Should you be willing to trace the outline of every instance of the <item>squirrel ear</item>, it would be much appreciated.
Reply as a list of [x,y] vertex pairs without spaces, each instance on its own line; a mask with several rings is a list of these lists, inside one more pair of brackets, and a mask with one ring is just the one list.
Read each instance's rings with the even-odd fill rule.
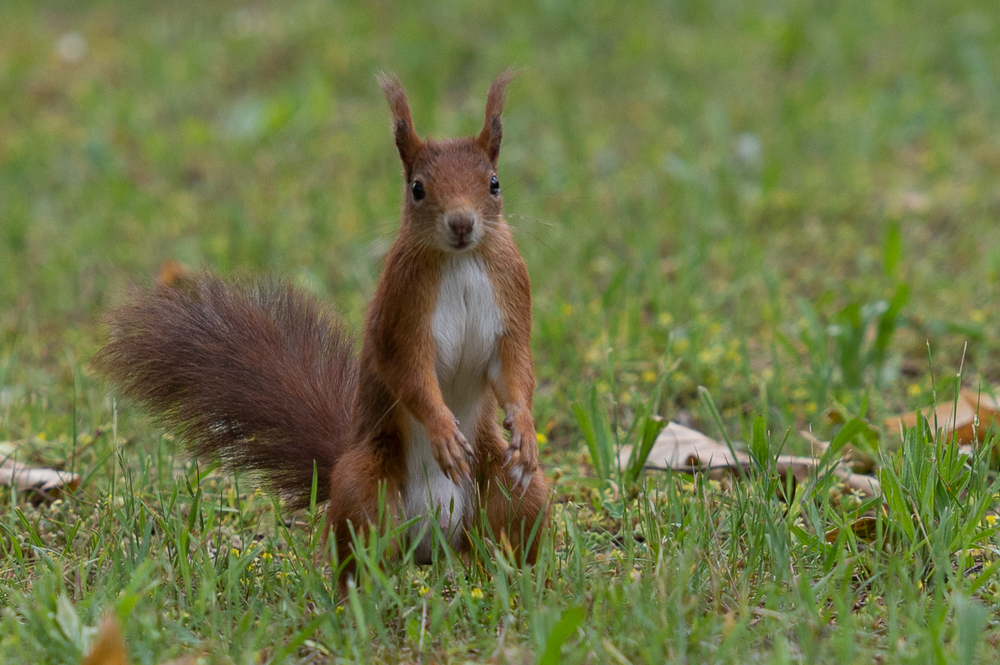
[[393,130],[395,141],[404,169],[407,180],[410,179],[416,155],[422,146],[422,142],[416,133],[414,128],[406,94],[398,78],[394,75],[382,73],[378,75],[378,83],[386,97],[393,115]]
[[488,92],[484,125],[477,139],[477,143],[486,151],[491,161],[495,166],[499,154],[502,137],[502,128],[501,115],[506,98],[506,87],[514,77],[515,73],[513,69],[509,68],[494,79]]

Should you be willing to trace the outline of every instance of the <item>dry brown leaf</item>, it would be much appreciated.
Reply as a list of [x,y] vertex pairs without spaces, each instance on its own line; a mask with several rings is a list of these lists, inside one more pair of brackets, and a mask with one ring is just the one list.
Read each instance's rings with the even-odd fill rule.
[[[869,454],[859,450],[850,444],[845,444],[840,450],[841,461],[849,466],[852,471],[856,474],[868,475],[874,472],[877,466],[875,458]],[[829,443],[820,440],[807,430],[800,430],[799,434],[810,446],[810,454],[815,457],[821,457],[829,447]]]
[[[731,468],[742,463],[734,459],[728,446],[718,442],[697,431],[674,422],[669,422],[656,439],[645,465],[648,468],[680,470],[689,472],[721,468]],[[629,445],[621,450],[620,461],[623,469],[627,464],[632,449]]]
[[[876,538],[877,522],[877,517],[869,515],[865,515],[857,519],[848,526],[857,538],[867,541],[872,541]],[[840,534],[840,528],[833,528],[825,534],[825,538],[826,542],[831,543],[835,542]]]
[[74,491],[79,484],[79,478],[76,474],[47,468],[31,467],[8,458],[0,464],[0,485],[12,485],[20,492],[33,490],[49,496],[57,496],[64,487]]
[[[109,614],[105,616],[101,623],[97,636],[97,641],[81,665],[128,665],[129,661],[119,625],[113,615]],[[162,663],[162,665],[195,665],[196,659],[189,657],[177,659]]]
[[173,287],[183,283],[191,278],[191,270],[179,262],[173,259],[168,259],[163,261],[158,271],[156,281],[157,287]]
[[103,619],[97,635],[97,641],[81,665],[128,665],[128,659],[118,623],[110,614]]
[[[645,468],[680,471],[690,473],[702,471],[708,472],[711,478],[729,469],[749,467],[750,456],[742,451],[736,451],[735,457],[726,444],[718,442],[697,431],[671,421],[659,435],[645,464]],[[791,474],[799,483],[807,480],[820,461],[816,458],[787,455],[779,455],[776,460],[776,470],[783,478]],[[837,464],[832,471],[844,484],[868,497],[880,495],[880,485],[875,477],[851,473],[844,465]],[[619,461],[622,468],[626,468],[631,452],[631,446],[624,446],[620,452]]]
[[[960,444],[965,444],[984,441],[991,426],[995,423],[1000,424],[1000,404],[990,396],[970,389],[961,389],[957,403],[950,402],[921,410],[925,419],[941,430],[945,438],[950,438],[954,434]],[[918,423],[916,411],[906,414],[890,417],[884,421],[885,427],[890,430],[913,427]],[[978,428],[974,425],[978,416]]]

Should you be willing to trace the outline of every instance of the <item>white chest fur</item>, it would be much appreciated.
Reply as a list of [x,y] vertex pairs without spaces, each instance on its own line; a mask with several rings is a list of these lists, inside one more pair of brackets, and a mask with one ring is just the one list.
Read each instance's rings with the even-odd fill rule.
[[[497,341],[503,331],[502,317],[483,260],[471,253],[451,256],[445,264],[432,321],[432,328],[436,357],[436,376],[445,402],[459,421],[462,433],[470,442],[474,440],[475,428],[481,411],[484,392],[488,389],[487,372],[498,362]],[[457,485],[444,475],[432,454],[426,431],[420,423],[413,419],[407,454],[408,483],[403,498],[405,519],[439,510],[439,524],[453,545],[462,534],[463,523],[472,517],[471,488],[469,483]],[[417,561],[430,561],[430,540],[426,536],[416,549]],[[418,524],[411,528],[411,536],[415,536],[424,525]]]

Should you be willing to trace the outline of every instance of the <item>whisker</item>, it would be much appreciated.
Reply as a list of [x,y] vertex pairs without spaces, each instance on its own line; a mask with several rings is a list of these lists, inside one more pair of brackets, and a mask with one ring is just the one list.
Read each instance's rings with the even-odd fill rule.
[[[495,215],[495,216],[483,218],[485,225],[490,228],[498,228],[501,224],[501,219],[512,232],[527,234],[540,244],[554,256],[556,255],[556,251],[537,234],[529,230],[507,222],[505,215]],[[544,222],[546,225],[555,228],[556,224],[549,222]]]
[[559,223],[533,215],[525,214],[508,214],[503,216],[506,218],[510,218],[530,220],[542,225],[552,228],[557,228],[561,226]]
[[556,251],[537,234],[527,229],[512,227],[513,230],[520,234],[527,234],[549,252],[553,257],[556,256]]

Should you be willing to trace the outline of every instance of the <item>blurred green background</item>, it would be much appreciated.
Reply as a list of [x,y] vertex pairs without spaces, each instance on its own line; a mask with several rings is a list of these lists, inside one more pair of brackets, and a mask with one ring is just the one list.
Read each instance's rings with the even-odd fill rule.
[[[662,385],[654,411],[719,436],[696,388],[707,386],[732,437],[795,453],[806,446],[796,429],[827,439],[851,416],[866,415],[882,452],[898,446],[898,432],[881,427],[883,416],[950,399],[957,383],[976,388],[1000,383],[1000,9],[994,0],[737,0],[436,2],[68,2],[0,1],[0,449],[18,449],[19,460],[76,470],[84,481],[72,500],[36,506],[0,490],[0,654],[35,661],[78,663],[86,635],[103,610],[114,607],[124,620],[135,662],[157,664],[165,654],[211,652],[219,662],[259,662],[295,636],[303,662],[324,662],[331,649],[393,661],[407,657],[527,660],[568,638],[570,660],[746,659],[924,662],[995,648],[998,600],[995,513],[969,518],[965,486],[910,493],[934,535],[895,551],[910,503],[879,513],[890,532],[879,550],[853,537],[854,506],[821,495],[797,504],[805,523],[766,482],[735,487],[654,475],[640,501],[595,480],[580,423],[590,415],[607,441],[631,440],[627,426]],[[88,363],[104,336],[100,314],[152,279],[167,258],[200,269],[287,277],[330,302],[357,331],[397,225],[403,188],[388,113],[374,76],[396,72],[408,90],[418,133],[442,138],[479,131],[488,82],[511,64],[521,71],[510,89],[499,169],[507,216],[532,274],[536,405],[543,469],[557,482],[552,547],[529,574],[490,559],[464,578],[442,565],[393,572],[345,613],[332,597],[330,572],[314,564],[315,530],[282,528],[267,497],[242,494],[230,476],[184,467],[169,439],[128,405],[118,406]],[[975,487],[993,495],[984,461]],[[910,465],[934,446],[910,447]]]
[[[208,269],[286,275],[330,300],[356,330],[397,224],[402,182],[375,73],[393,70],[408,88],[418,132],[440,137],[477,132],[491,76],[512,64],[522,71],[510,91],[500,168],[507,212],[533,279],[539,427],[567,448],[578,444],[566,407],[592,386],[613,393],[621,406],[646,398],[659,376],[666,376],[665,416],[684,412],[700,383],[720,396],[727,425],[737,433],[755,408],[775,427],[822,425],[820,414],[832,404],[858,404],[867,391],[878,408],[894,409],[930,401],[926,340],[931,340],[938,376],[955,374],[967,340],[965,375],[999,381],[995,305],[1000,274],[1000,15],[994,1],[814,1],[527,2],[355,3],[302,0],[281,3],[5,2],[0,12],[0,384],[6,385],[4,438],[21,438],[60,423],[15,406],[42,396],[67,410],[67,381],[85,365],[101,337],[100,311],[122,301],[129,285],[148,284],[165,258]],[[891,343],[877,358],[863,354],[872,330],[844,343],[843,325],[854,313],[877,318],[901,284],[909,291]],[[856,345],[868,363],[844,358],[843,343]],[[101,421],[101,388],[88,382]]]

